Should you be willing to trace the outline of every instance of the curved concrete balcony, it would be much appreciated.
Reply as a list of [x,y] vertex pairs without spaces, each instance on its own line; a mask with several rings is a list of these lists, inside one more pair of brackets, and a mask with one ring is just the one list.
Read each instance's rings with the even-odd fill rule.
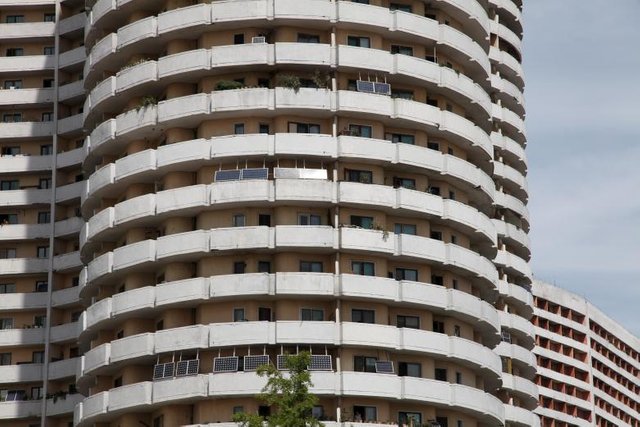
[[500,356],[510,358],[520,370],[520,376],[531,379],[534,379],[537,369],[537,363],[536,356],[530,351],[517,345],[504,342],[500,342],[493,350]]
[[52,38],[55,34],[55,22],[25,22],[23,23],[16,23],[0,24],[0,40],[5,40],[18,41],[26,43],[32,42],[45,41],[40,39]]
[[[123,59],[135,51],[136,43],[156,38],[160,35],[167,35],[172,31],[192,31],[192,37],[205,31],[210,23],[219,24],[226,22],[265,20],[293,19],[325,21],[327,25],[338,22],[344,25],[352,25],[376,27],[376,31],[383,33],[399,32],[434,42],[454,60],[464,63],[477,81],[486,80],[490,74],[490,64],[485,50],[469,36],[446,25],[439,25],[437,21],[414,14],[390,10],[382,7],[344,2],[333,3],[325,0],[281,0],[276,3],[271,0],[255,0],[252,9],[230,2],[220,2],[177,9],[139,20],[118,29],[116,34],[112,34],[106,37],[114,39],[113,48],[108,51]],[[85,67],[85,76],[91,85],[96,75],[101,73],[104,67],[118,68],[116,57],[101,65],[107,55],[102,45],[104,38],[91,49],[89,62],[90,68]],[[113,2],[107,1],[97,3],[90,17],[85,42],[89,47],[96,33],[97,23],[111,11],[115,11]],[[480,5],[476,4],[475,9],[479,11]]]
[[492,46],[489,52],[489,57],[492,62],[496,64],[498,70],[502,76],[512,83],[522,92],[524,87],[524,72],[522,66],[518,61],[518,60],[506,52]]
[[525,260],[505,250],[498,249],[497,254],[494,260],[495,264],[503,268],[507,273],[524,279],[531,283],[533,280],[533,275],[529,263]]
[[502,328],[508,331],[518,339],[518,344],[526,349],[531,350],[534,346],[535,336],[535,329],[532,323],[520,316],[510,313],[499,311],[500,322]]
[[24,139],[29,138],[33,139],[51,137],[53,134],[53,122],[18,122],[16,123],[2,123],[3,135],[2,133],[3,139]]
[[[539,395],[545,397],[564,402],[570,405],[574,405],[582,409],[591,410],[592,408],[590,400],[587,400],[572,396],[567,393],[565,393],[541,386],[539,386]],[[605,393],[601,392],[598,388],[594,388],[594,394],[601,396],[603,400],[608,400],[611,405],[615,407],[630,409],[623,404]]]
[[[560,422],[566,423],[566,425],[574,425],[578,427],[593,427],[593,421],[586,420],[564,413],[564,412],[546,408],[540,406],[535,410],[535,414],[544,417],[551,418]],[[610,414],[610,413],[595,405],[595,409],[594,413],[604,419],[609,421],[614,426],[619,421]]]
[[59,88],[59,100],[62,102],[67,101],[72,102],[77,100],[78,102],[85,94],[84,84],[83,80],[78,80],[71,83],[62,84]]
[[509,391],[513,395],[519,399],[520,403],[528,409],[532,410],[537,407],[539,395],[537,386],[531,381],[521,377],[502,372],[502,377],[503,381],[502,388]]
[[524,408],[519,407],[511,405],[505,404],[505,420],[507,424],[516,427],[540,427],[541,423],[539,417],[533,412]]
[[56,203],[64,203],[80,199],[86,194],[87,181],[80,181],[64,185],[57,187],[55,192],[56,198]]
[[525,114],[525,98],[522,92],[512,83],[496,74],[492,74],[491,79],[491,87],[497,91],[495,95],[497,99],[501,101],[503,106],[518,114],[519,118],[524,118]]
[[363,252],[385,256],[429,261],[475,279],[487,294],[497,291],[497,270],[491,261],[472,251],[460,246],[424,237],[409,235],[388,235],[380,231],[351,228],[334,229],[328,226],[315,227],[305,226],[283,226],[269,227],[246,227],[219,228],[210,230],[200,230],[161,237],[156,240],[146,240],[117,248],[113,251],[111,260],[105,259],[105,254],[89,262],[88,281],[97,283],[103,281],[108,273],[124,274],[142,268],[147,264],[157,262],[166,262],[176,257],[191,259],[197,254],[210,252],[253,249],[274,250],[290,250],[296,248],[314,248],[327,251]]
[[86,52],[84,46],[80,46],[78,47],[62,53],[59,56],[59,65],[60,69],[70,69],[72,68],[81,69],[86,59]]
[[55,272],[66,272],[79,269],[82,265],[79,251],[74,251],[76,252],[72,252],[60,255],[56,255],[54,258],[53,267]]
[[73,116],[72,116],[61,119],[58,122],[58,134],[68,136],[72,134],[80,134],[82,130],[83,124],[83,114],[78,114]]
[[[513,0],[489,0],[490,4],[496,7],[501,11],[508,12],[506,13],[510,14],[513,20],[514,21],[519,23],[522,22],[522,14],[521,9],[517,6]],[[520,33],[521,31],[521,24],[520,26]]]
[[33,328],[31,329],[10,329],[0,330],[0,346],[7,347],[27,346],[42,345],[44,342],[44,328]]
[[27,310],[32,309],[34,310],[39,309],[46,308],[48,300],[48,294],[45,292],[34,292],[32,293],[19,293],[3,294],[2,298],[0,298],[0,312],[5,311]]
[[56,361],[49,364],[49,380],[59,380],[65,378],[71,378],[75,376],[78,368],[79,363],[82,358],[78,357],[74,358]]
[[[538,367],[537,373],[542,376],[547,377],[570,386],[574,386],[580,389],[589,389],[591,386],[588,377],[583,381],[570,375],[565,375],[548,368]],[[546,389],[545,387],[539,386],[539,390],[541,395],[549,394],[550,390]],[[605,378],[607,378],[596,369],[592,374]],[[617,386],[622,388],[622,392],[624,393],[625,388],[621,386]],[[627,393],[631,393],[628,390]]]
[[385,303],[402,302],[419,305],[427,309],[466,321],[483,334],[486,345],[497,343],[497,334],[500,329],[498,313],[491,305],[470,294],[425,283],[404,281],[377,277],[365,277],[348,274],[336,275],[329,273],[282,273],[270,274],[257,273],[253,274],[213,276],[209,278],[197,278],[144,287],[122,293],[99,301],[87,309],[81,339],[95,333],[108,322],[130,316],[143,311],[161,311],[177,305],[195,307],[202,303],[220,298],[240,298],[249,295],[261,296],[274,295],[285,297],[297,296],[302,298],[306,296],[327,297],[341,296],[346,299],[375,300]]
[[11,259],[0,259],[0,271],[4,274],[8,275],[25,274],[46,273],[48,269],[48,260],[45,258],[15,258]]
[[32,239],[44,239],[48,238],[51,231],[51,224],[8,224],[0,226],[0,241],[10,241]]
[[79,300],[80,286],[68,288],[57,290],[52,291],[52,306],[57,307],[62,307],[74,304],[78,302]]
[[522,144],[526,144],[526,130],[524,120],[510,109],[503,107],[497,104],[493,104],[492,115],[494,122],[498,122],[500,124],[502,131],[508,134],[515,140]]
[[52,167],[52,156],[48,155],[39,156],[21,155],[2,155],[0,158],[0,169],[4,173],[38,172],[41,171],[50,171]]
[[10,57],[0,57],[0,73],[20,73],[38,71],[46,71],[53,70],[55,66],[55,57],[51,55],[34,55],[32,56]]
[[25,189],[23,190],[9,190],[0,192],[0,206],[6,207],[7,206],[25,206],[37,204],[50,204],[51,191],[48,189]]
[[31,401],[20,401],[0,402],[0,420],[7,419],[16,419],[40,417],[41,411],[41,400],[33,400]]
[[522,55],[522,43],[521,38],[517,35],[509,28],[500,22],[492,20],[490,25],[490,29],[491,33],[496,35],[500,38],[506,41],[514,47],[518,53],[518,54]]
[[85,23],[87,19],[87,15],[84,13],[78,13],[74,15],[60,20],[58,26],[59,31],[60,35],[65,35],[71,33],[79,32],[84,29]]
[[493,219],[492,221],[499,237],[511,245],[516,247],[519,250],[515,253],[522,258],[528,260],[531,253],[530,249],[530,240],[528,235],[524,230],[504,221],[497,219]]
[[527,181],[524,175],[514,168],[501,162],[494,160],[493,164],[494,168],[494,174],[495,178],[499,178],[504,186],[505,186],[510,193],[518,195],[521,199],[526,201],[528,198],[529,190]]
[[506,194],[500,191],[496,191],[495,196],[495,202],[497,206],[508,209],[517,214],[521,219],[525,221],[528,226],[529,223],[529,214],[528,210],[523,202],[512,195]]
[[[394,400],[403,399],[431,404],[437,407],[444,407],[465,412],[489,424],[504,424],[504,406],[497,398],[480,390],[471,387],[423,378],[403,377],[393,377],[383,374],[351,372],[315,372],[310,376],[314,386],[309,390],[314,394],[320,396],[340,396],[375,397]],[[91,396],[76,406],[74,413],[74,423],[79,427],[88,426],[99,420],[108,420],[122,413],[143,410],[148,410],[168,402],[242,396],[252,396],[260,392],[266,381],[252,372],[239,372],[235,373],[205,374],[156,382],[148,381],[124,386]]]
[[43,364],[37,364],[27,363],[29,364],[13,365],[6,365],[0,366],[0,383],[3,389],[11,388],[10,383],[19,383],[38,382],[42,381],[43,375]]
[[533,314],[533,297],[530,291],[522,287],[503,280],[498,280],[498,287],[500,295],[507,300],[507,302],[516,306],[519,313],[526,318],[530,318]]
[[80,322],[74,322],[50,327],[50,339],[52,343],[60,344],[65,343],[74,343],[76,342],[80,332]]
[[45,105],[53,102],[53,89],[49,88],[28,88],[24,89],[0,89],[0,105],[5,106],[28,106],[32,109],[38,106],[30,104],[40,104]]
[[64,168],[72,166],[81,165],[83,160],[85,156],[85,151],[83,147],[78,148],[74,149],[64,152],[59,152],[57,155],[56,164],[57,168]]
[[494,146],[500,149],[503,156],[513,165],[517,166],[517,170],[524,174],[527,171],[528,165],[527,157],[523,146],[510,138],[497,132],[492,132],[490,137]]
[[58,220],[55,224],[54,232],[56,237],[65,237],[74,235],[79,233],[80,229],[84,225],[84,221],[79,217],[74,217],[59,221]]

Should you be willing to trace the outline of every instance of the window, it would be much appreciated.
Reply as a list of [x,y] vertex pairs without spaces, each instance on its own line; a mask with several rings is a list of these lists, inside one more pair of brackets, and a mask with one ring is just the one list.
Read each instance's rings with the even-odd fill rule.
[[6,56],[8,57],[23,56],[24,54],[24,49],[22,48],[10,48],[6,49]]
[[160,415],[160,416],[154,418],[153,421],[153,427],[164,427],[164,415]]
[[35,363],[40,364],[44,363],[44,351],[35,351],[33,352],[32,353],[32,363]]
[[389,5],[390,10],[394,10],[411,13],[412,12],[412,8],[411,5],[400,4],[396,3],[390,3],[390,7]]
[[[262,134],[269,134],[269,125],[267,124],[261,124],[263,123],[259,124],[259,133]],[[268,88],[268,85],[267,86]]]
[[449,193],[449,199],[453,200],[457,199],[456,198],[455,192],[450,190]]
[[295,123],[291,122],[293,123],[289,123],[289,133],[303,133],[320,134],[320,124],[302,123]]
[[44,327],[46,322],[46,315],[37,315],[35,316],[34,317],[34,326],[37,327]]
[[[427,97],[426,104],[434,107],[438,107],[438,100],[435,98]],[[437,148],[434,149],[438,150]],[[437,146],[437,143],[436,144]]]
[[0,225],[17,224],[18,222],[18,218],[17,214],[0,214]]
[[464,425],[463,421],[461,420],[457,420],[457,427],[463,427]]
[[114,388],[121,387],[123,384],[123,379],[120,375],[120,377],[115,378],[113,384],[114,384]]
[[440,286],[444,286],[444,277],[440,275],[438,275],[432,274],[431,279],[431,283]]
[[371,47],[370,42],[370,38],[368,37],[352,36],[348,36],[347,39],[347,44],[350,46],[354,46],[358,47],[369,48]]
[[441,427],[448,427],[448,418],[446,417],[436,417],[436,421],[440,426]]
[[234,134],[238,135],[246,133],[245,132],[245,127],[244,123],[238,123],[234,125]]
[[45,13],[44,16],[44,22],[55,22],[55,13]]
[[7,15],[6,18],[6,23],[24,23],[24,15]]
[[38,224],[45,224],[50,223],[51,218],[50,217],[50,212],[46,211],[47,212],[39,212],[38,215],[38,219],[37,217]]
[[3,122],[8,123],[15,123],[22,122],[22,114],[20,113],[7,113],[3,114]]
[[11,365],[12,354],[10,353],[0,353],[0,366],[4,366]]
[[377,421],[377,408],[373,406],[357,406],[353,405],[353,417],[356,422],[362,422],[364,421],[369,422],[373,422]]
[[359,372],[367,372],[376,373],[376,365],[377,359],[376,357],[360,356],[354,356],[354,371]]
[[16,258],[17,253],[15,248],[3,248],[5,249],[0,249],[0,259],[11,259]]
[[300,272],[323,272],[323,263],[318,261],[300,261],[299,268]]
[[433,195],[439,196],[441,194],[440,187],[438,186],[429,186],[427,192]]
[[308,214],[298,214],[298,225],[321,225],[321,217],[320,215]]
[[313,35],[309,34],[299,33],[297,38],[297,42],[300,43],[320,43],[320,37],[317,35]]
[[415,316],[397,315],[397,327],[402,328],[406,328],[419,329],[420,325],[420,318],[417,316]]
[[423,425],[422,422],[422,414],[417,412],[398,412],[398,422],[400,426],[419,426]]
[[234,309],[233,310],[233,321],[236,322],[245,321],[245,312],[244,308],[236,308]]
[[270,408],[271,407],[262,405],[258,407],[258,415],[261,417],[265,418],[270,416]]
[[408,144],[415,145],[415,137],[414,135],[402,134],[393,133],[387,135],[387,140],[389,140],[394,143],[404,143]]
[[13,318],[0,318],[0,330],[13,329],[14,325]]
[[51,188],[51,178],[40,178],[39,181],[39,188],[42,189],[46,189]]
[[52,88],[54,85],[54,79],[44,79],[43,82],[43,88]]
[[241,34],[234,34],[233,39],[233,43],[236,45],[240,44],[244,44],[245,42],[244,34],[243,33]]
[[417,228],[415,224],[406,224],[396,223],[394,226],[394,233],[397,234],[403,234],[416,235],[417,233]]
[[[261,88],[269,88],[270,86],[270,80],[267,78],[258,78],[258,81],[257,86]],[[260,129],[262,129],[265,125],[267,130],[266,132],[262,132],[262,131],[259,133],[268,133],[269,125],[267,124],[260,124]]]
[[400,54],[404,55],[413,56],[413,48],[408,46],[395,45],[391,45],[391,53],[394,54]]
[[315,405],[317,406],[313,406],[312,411],[312,417],[316,419],[324,419],[324,410],[323,406]]
[[76,287],[79,286],[79,276],[76,276],[72,278],[72,287]]
[[393,180],[393,187],[396,188],[404,188],[414,190],[416,189],[416,183],[415,179],[406,178],[400,177],[394,177]]
[[22,80],[5,80],[4,85],[4,89],[21,89],[23,86]]
[[258,225],[261,226],[266,226],[270,227],[271,225],[271,215],[267,214],[259,214],[258,219]]
[[233,274],[245,274],[246,264],[244,261],[240,261],[238,262],[234,262],[233,267]]
[[452,234],[450,237],[450,243],[455,244],[457,243],[457,238],[456,236]]
[[272,313],[271,308],[267,307],[259,307],[258,310],[258,321],[271,321],[272,319]]
[[352,322],[359,323],[375,323],[375,310],[357,309],[352,309]]
[[301,320],[306,321],[323,321],[324,319],[324,309],[302,308],[301,311]]
[[234,406],[232,410],[233,415],[234,414],[243,413],[244,411],[244,407],[242,406]]
[[456,384],[462,384],[462,373],[460,372],[456,372]]
[[372,127],[370,126],[353,124],[349,124],[348,130],[350,135],[353,136],[361,137],[372,138]]
[[352,261],[352,270],[353,274],[368,276],[375,276],[375,264],[372,262]]
[[52,121],[53,119],[53,113],[51,112],[44,112],[41,117],[42,119],[41,121],[45,122]]
[[120,330],[118,331],[117,331],[116,335],[116,339],[120,339],[124,338],[124,330]]
[[269,261],[258,261],[258,272],[261,273],[271,273],[271,262]]
[[35,284],[35,292],[47,292],[48,290],[48,282],[46,281],[36,281]]
[[454,325],[454,336],[459,337],[461,336],[461,329],[459,325]]
[[443,240],[443,237],[442,232],[433,230],[430,233],[430,238],[436,240]]
[[427,54],[426,56],[425,54],[425,60],[433,63],[437,63],[437,57],[435,55],[431,55]]
[[1,151],[2,155],[17,155],[21,154],[21,148],[18,146],[15,146],[11,147],[3,147]]
[[455,279],[452,280],[452,285],[453,289],[458,289],[458,281]]
[[414,100],[414,92],[410,90],[402,90],[394,89],[391,94],[392,98],[404,99],[407,100]]
[[401,281],[401,280],[414,281],[418,282],[418,271],[415,269],[400,268],[396,268],[395,271],[395,279]]
[[445,329],[444,322],[434,320],[433,323],[433,332],[440,333],[445,333]]
[[43,54],[46,55],[54,55],[55,53],[55,47],[53,46],[45,46],[43,49]]
[[16,291],[16,285],[12,283],[9,283],[5,284],[0,284],[0,294],[4,294],[15,293]]
[[232,218],[232,226],[235,227],[244,227],[246,223],[246,218],[244,214],[234,214]]
[[47,246],[41,246],[37,248],[37,258],[47,258],[48,256],[48,251],[49,247]]
[[435,379],[439,381],[447,381],[447,369],[443,368],[435,368]]
[[51,144],[47,144],[45,145],[41,145],[40,148],[40,155],[50,155],[53,153],[52,148],[53,148]]
[[33,400],[37,400],[42,399],[43,395],[42,392],[43,392],[43,388],[40,386],[36,386],[38,387],[31,387],[31,399]]
[[345,169],[345,181],[352,182],[356,182],[369,184],[373,182],[372,176],[372,172],[370,171],[359,170]]
[[351,215],[350,218],[350,225],[366,229],[373,229],[374,223],[373,217],[363,216]]

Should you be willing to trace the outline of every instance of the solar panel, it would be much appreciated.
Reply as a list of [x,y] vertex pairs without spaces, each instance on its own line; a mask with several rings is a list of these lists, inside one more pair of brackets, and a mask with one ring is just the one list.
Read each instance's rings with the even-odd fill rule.
[[394,373],[394,369],[393,362],[391,361],[376,361],[375,370],[376,368],[376,373],[381,373],[392,374]]
[[220,170],[215,172],[214,180],[215,182],[226,181],[233,181],[240,180],[240,178],[241,170],[237,169],[233,170]]
[[357,80],[356,83],[356,90],[360,92],[373,93],[375,92],[375,88],[374,83],[369,81]]
[[286,361],[289,356],[290,355],[282,354],[281,355],[277,355],[277,369],[280,370],[287,370]]
[[173,376],[175,364],[172,362],[161,364],[155,364],[153,372],[153,380],[163,379],[165,378],[169,378]]
[[237,372],[239,364],[239,356],[229,356],[227,357],[216,357],[214,360],[214,365],[213,372]]
[[318,371],[332,371],[332,359],[330,355],[311,355],[310,364],[308,368],[309,370]]
[[376,82],[374,85],[374,92],[378,94],[390,95],[391,93],[391,85],[387,83],[382,83]]
[[244,371],[256,371],[259,366],[269,364],[270,360],[269,355],[250,355],[244,357]]
[[268,168],[249,168],[247,169],[242,169],[241,178],[243,180],[264,180],[268,179]]
[[199,359],[194,359],[192,360],[186,360],[178,362],[176,368],[176,376],[180,376],[195,375],[199,372]]

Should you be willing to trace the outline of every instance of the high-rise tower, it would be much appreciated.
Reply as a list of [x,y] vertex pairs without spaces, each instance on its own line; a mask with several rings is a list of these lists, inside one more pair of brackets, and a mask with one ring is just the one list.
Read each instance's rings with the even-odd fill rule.
[[[23,104],[1,100],[8,121],[42,114],[51,123],[2,124],[1,129],[21,128],[20,150],[32,154],[16,173],[2,170],[2,187],[23,197],[0,193],[5,212],[47,210],[56,221],[39,235],[0,236],[18,259],[32,247],[42,258],[37,271],[0,272],[2,283],[15,283],[15,305],[1,308],[8,318],[47,314],[33,346],[42,351],[43,373],[50,381],[11,379],[6,389],[29,391],[41,383],[52,399],[40,401],[40,412],[75,402],[74,426],[169,426],[231,422],[234,411],[270,412],[253,397],[263,384],[252,370],[265,361],[277,364],[283,354],[311,350],[314,390],[321,400],[314,413],[332,426],[348,421],[418,423],[445,426],[538,425],[533,331],[530,285],[523,89],[520,0],[383,0],[276,0],[198,1],[101,0],[95,1],[35,1],[8,8],[24,15],[25,23],[3,23],[0,35],[12,34],[1,54],[23,51],[33,68],[0,68],[9,82],[41,74],[53,82],[48,100],[16,96]],[[32,331],[0,331],[1,352],[9,351],[11,368],[18,371],[16,346]],[[40,25],[27,11],[48,10],[57,22],[41,37],[31,35]],[[22,277],[51,284],[34,309]],[[20,189],[41,177],[50,177],[50,190]],[[35,226],[35,215],[9,217],[26,231]],[[47,143],[51,147],[38,170],[32,151]],[[73,366],[61,379],[51,375],[58,363]],[[70,410],[43,423],[69,423]],[[15,138],[0,132],[1,147],[13,147]],[[54,55],[32,57],[32,44]],[[26,427],[43,412],[23,416]],[[10,67],[14,58],[1,58],[0,67]],[[21,410],[35,402],[19,401],[14,406]]]

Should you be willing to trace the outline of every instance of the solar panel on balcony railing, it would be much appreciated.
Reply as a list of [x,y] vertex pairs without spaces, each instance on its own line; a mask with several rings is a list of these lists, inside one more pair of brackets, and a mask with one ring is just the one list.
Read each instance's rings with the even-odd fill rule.
[[289,356],[290,355],[282,354],[281,355],[277,355],[277,369],[280,370],[287,370],[286,361]]
[[356,88],[358,92],[375,93],[375,89],[374,82],[360,80],[356,80]]
[[391,361],[376,361],[376,372],[379,373],[383,373],[392,374],[394,373],[394,369],[393,362]]
[[192,360],[186,360],[177,362],[176,371],[176,376],[181,376],[194,375],[198,373],[199,369],[199,359],[194,359]]
[[229,356],[227,357],[216,357],[214,360],[214,365],[213,372],[234,372],[238,371],[239,361],[238,356]]
[[268,168],[249,168],[247,169],[242,169],[241,178],[243,180],[264,180],[268,179]]
[[262,365],[269,364],[270,360],[269,355],[250,355],[244,357],[244,371],[256,371],[258,367]]
[[330,355],[311,355],[311,358],[309,366],[309,370],[320,371],[332,371],[332,359]]
[[233,170],[220,170],[215,172],[214,182],[229,181],[233,181],[240,180],[241,170],[237,169]]
[[387,83],[382,83],[376,82],[374,85],[374,92],[378,94],[390,95],[391,93],[391,85]]
[[163,379],[165,378],[169,378],[173,376],[175,364],[172,362],[168,362],[170,363],[157,364],[154,366],[153,375],[153,380]]

